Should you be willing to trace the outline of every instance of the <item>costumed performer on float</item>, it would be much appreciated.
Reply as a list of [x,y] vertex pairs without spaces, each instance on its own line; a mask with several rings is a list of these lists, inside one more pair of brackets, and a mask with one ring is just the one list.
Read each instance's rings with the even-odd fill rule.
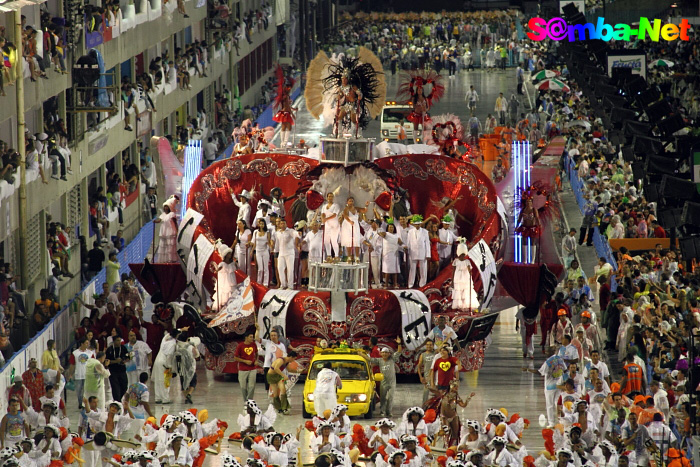
[[323,232],[323,241],[326,257],[340,257],[339,241],[340,233],[340,207],[334,202],[335,196],[334,192],[330,192],[326,194],[326,202],[321,209],[321,221],[324,227]]
[[281,124],[280,136],[281,140],[281,148],[286,148],[292,127],[295,123],[295,119],[294,114],[298,109],[292,106],[290,94],[295,82],[293,78],[289,77],[285,77],[283,68],[279,64],[276,69],[277,85],[277,94],[273,103],[276,112],[272,119]]
[[479,305],[478,296],[474,288],[471,272],[471,263],[468,254],[468,247],[466,238],[460,237],[458,240],[457,253],[457,257],[452,263],[454,267],[453,279],[452,302],[452,308],[458,310],[469,310],[477,308]]
[[[520,234],[523,254],[523,262],[538,262],[537,255],[537,243],[542,233],[542,219],[550,219],[557,211],[556,206],[557,200],[551,195],[551,191],[548,186],[538,180],[528,187],[524,187],[518,195],[516,201],[516,208],[520,210],[518,217],[515,233]],[[534,197],[537,195],[545,198],[544,204],[539,208],[534,208]],[[527,250],[529,239],[534,239],[530,244],[531,257],[527,257]]]
[[223,261],[218,265],[217,278],[215,285],[215,292],[213,298],[213,304],[212,309],[219,311],[229,300],[233,294],[236,288],[237,282],[235,274],[236,266],[233,256],[233,249],[228,246],[219,239],[216,243],[217,250]]
[[157,220],[155,218],[154,223],[160,224],[159,235],[159,243],[157,249],[157,255],[155,259],[155,263],[175,263],[179,261],[177,253],[177,243],[176,238],[178,230],[177,216],[175,211],[179,198],[175,195],[173,195],[163,203],[163,211]]
[[[412,70],[402,76],[402,82],[397,93],[397,99],[403,103],[412,103],[413,109],[407,118],[407,120],[413,123],[413,133],[414,143],[418,143],[418,126],[420,125],[424,131],[427,124],[432,122],[429,113],[430,108],[444,95],[445,88],[442,82],[442,78],[438,73],[433,70],[428,71],[422,70]],[[425,91],[425,86],[432,86],[430,91],[426,96]]]
[[241,156],[247,154],[251,154],[254,152],[252,148],[249,143],[249,135],[244,132],[239,136],[239,140],[234,146],[232,153],[232,156]]
[[352,57],[340,54],[338,59],[330,59],[324,51],[319,52],[309,65],[307,72],[308,77],[305,91],[306,107],[317,120],[323,113],[326,124],[333,122],[333,135],[337,137],[350,132],[355,124],[355,137],[359,137],[361,128],[365,128],[369,121],[377,116],[383,107],[386,96],[386,85],[381,62],[375,54],[365,47],[359,47],[357,57]]
[[360,215],[366,213],[369,205],[369,200],[366,204],[364,208],[355,206],[355,200],[353,196],[349,196],[346,202],[346,206],[343,211],[341,218],[342,220],[340,232],[340,241],[341,245],[345,250],[349,261],[354,262],[359,261],[360,248],[362,244],[360,226]]

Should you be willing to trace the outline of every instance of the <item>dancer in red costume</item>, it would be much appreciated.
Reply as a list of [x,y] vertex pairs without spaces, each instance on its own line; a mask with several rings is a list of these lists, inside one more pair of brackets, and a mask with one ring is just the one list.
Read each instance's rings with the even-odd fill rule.
[[277,94],[274,101],[274,107],[277,113],[273,116],[273,120],[281,124],[281,129],[280,133],[281,141],[281,147],[286,148],[292,127],[295,123],[294,113],[299,109],[293,107],[290,94],[295,82],[293,78],[289,77],[285,77],[282,67],[278,65],[276,70],[277,82]]
[[[431,122],[429,111],[433,104],[437,102],[444,94],[445,88],[442,82],[442,77],[434,71],[413,70],[403,76],[403,82],[399,87],[397,95],[397,99],[404,103],[412,103],[414,109],[407,118],[413,125],[414,129],[413,133],[414,143],[419,141],[418,126],[421,125],[424,131],[426,124]],[[425,89],[428,85],[431,87],[430,91],[426,96]]]

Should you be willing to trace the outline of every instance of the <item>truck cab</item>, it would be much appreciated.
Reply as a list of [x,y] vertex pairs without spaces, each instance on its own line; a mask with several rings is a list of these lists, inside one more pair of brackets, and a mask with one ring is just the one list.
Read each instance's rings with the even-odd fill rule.
[[[407,120],[408,115],[412,112],[413,108],[412,103],[400,104],[393,101],[387,101],[381,112],[380,121],[381,137],[384,141],[391,142],[398,142],[399,126],[403,121],[403,127],[406,134],[406,142],[411,144],[414,142],[413,135],[413,123]],[[415,140],[421,143],[423,130],[421,124],[418,127],[419,137]]]

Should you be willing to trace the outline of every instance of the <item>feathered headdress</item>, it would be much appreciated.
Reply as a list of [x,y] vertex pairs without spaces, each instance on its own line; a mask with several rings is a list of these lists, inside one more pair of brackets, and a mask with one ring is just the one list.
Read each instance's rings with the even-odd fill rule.
[[461,142],[464,136],[464,129],[460,119],[455,115],[450,113],[432,117],[432,128],[430,133],[430,139],[426,141],[426,144],[431,144],[439,146],[443,146],[447,144],[453,144],[455,140]]
[[458,240],[457,252],[457,256],[461,256],[463,254],[467,255],[469,250],[466,238],[462,237],[459,237]]
[[334,114],[331,109],[336,103],[334,98],[338,93],[344,77],[348,79],[348,83],[357,89],[362,98],[360,113],[360,120],[366,124],[371,119],[377,116],[383,107],[386,96],[386,84],[383,72],[383,67],[378,57],[368,49],[364,47],[359,47],[357,57],[352,57],[342,54],[332,58],[322,51],[311,61],[307,70],[307,82],[305,92],[306,107],[314,118],[318,119],[322,114],[327,125],[332,122],[332,118],[327,118]]
[[358,58],[346,56],[338,62],[328,65],[329,75],[323,79],[324,92],[329,93],[337,93],[341,86],[343,79],[347,79],[348,84],[357,90],[362,99],[359,103],[359,109],[361,126],[364,128],[371,117],[370,113],[369,106],[377,101],[379,96],[377,90],[379,83],[377,78],[378,72],[368,63],[362,63]]
[[[397,94],[397,99],[403,103],[407,103],[415,99],[419,89],[428,102],[428,107],[430,107],[439,100],[444,95],[445,87],[442,83],[442,77],[434,70],[413,70],[402,74],[402,83],[399,87]],[[426,87],[431,86],[430,92],[426,94]]]
[[168,206],[171,211],[174,211],[177,204],[180,198],[176,195],[172,195],[163,203],[163,207]]
[[522,188],[519,193],[516,194],[515,205],[519,210],[525,209],[528,199],[534,201],[535,196],[541,196],[545,197],[545,203],[537,209],[540,218],[551,218],[557,211],[558,203],[558,199],[547,185],[540,181],[536,181],[529,186]]
[[291,77],[286,77],[283,68],[278,64],[275,71],[277,82],[277,91],[276,96],[273,103],[275,111],[281,110],[284,104],[285,99],[288,98],[290,89],[294,86],[295,80]]

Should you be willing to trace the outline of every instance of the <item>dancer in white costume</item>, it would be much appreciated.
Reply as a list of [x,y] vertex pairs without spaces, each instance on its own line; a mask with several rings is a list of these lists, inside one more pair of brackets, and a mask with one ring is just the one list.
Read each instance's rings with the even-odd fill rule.
[[340,256],[340,251],[338,242],[340,231],[340,209],[338,205],[334,203],[335,194],[331,192],[326,195],[327,203],[322,206],[321,217],[324,228],[323,238],[326,257],[335,257]]
[[468,255],[468,247],[466,243],[466,239],[461,237],[457,249],[457,257],[453,262],[454,269],[452,299],[452,309],[466,310],[478,308],[479,304],[477,295],[474,289],[471,273],[471,264]]
[[269,284],[270,269],[269,271],[270,251],[272,243],[271,239],[271,235],[268,230],[266,220],[262,217],[257,219],[257,228],[253,236],[253,241],[248,245],[255,248],[255,253],[257,272],[257,281],[267,287]]
[[217,248],[219,253],[223,260],[218,266],[216,288],[215,294],[213,298],[214,302],[213,309],[218,310],[225,306],[233,293],[237,283],[235,274],[236,266],[233,260],[233,250],[222,242],[217,242]]
[[185,331],[190,328],[186,327],[179,330],[175,329],[166,333],[161,342],[160,349],[154,363],[152,370],[152,376],[155,392],[156,403],[170,404],[170,400],[169,387],[165,386],[166,378],[166,370],[173,370],[175,362],[174,356],[177,336],[181,331]]
[[398,287],[397,275],[400,271],[400,267],[399,250],[406,248],[400,237],[396,232],[396,227],[392,218],[387,221],[386,232],[380,232],[379,235],[383,237],[382,250],[382,262],[381,267],[384,274],[384,280],[386,287]]
[[349,197],[345,208],[342,214],[342,219],[340,241],[341,245],[345,250],[348,257],[352,256],[354,261],[358,259],[362,238],[360,230],[359,218],[360,214],[367,211],[368,201],[364,209],[355,207],[354,201],[354,197]]
[[248,246],[251,240],[252,235],[247,222],[241,219],[237,221],[237,227],[236,234],[233,246],[238,267],[243,273],[249,276],[250,274],[250,254]]
[[172,196],[163,203],[163,213],[153,223],[160,223],[159,236],[159,242],[155,262],[160,263],[171,263],[180,261],[177,254],[177,242],[176,238],[178,229],[177,222],[177,217],[175,213],[175,208],[178,200],[176,196]]

